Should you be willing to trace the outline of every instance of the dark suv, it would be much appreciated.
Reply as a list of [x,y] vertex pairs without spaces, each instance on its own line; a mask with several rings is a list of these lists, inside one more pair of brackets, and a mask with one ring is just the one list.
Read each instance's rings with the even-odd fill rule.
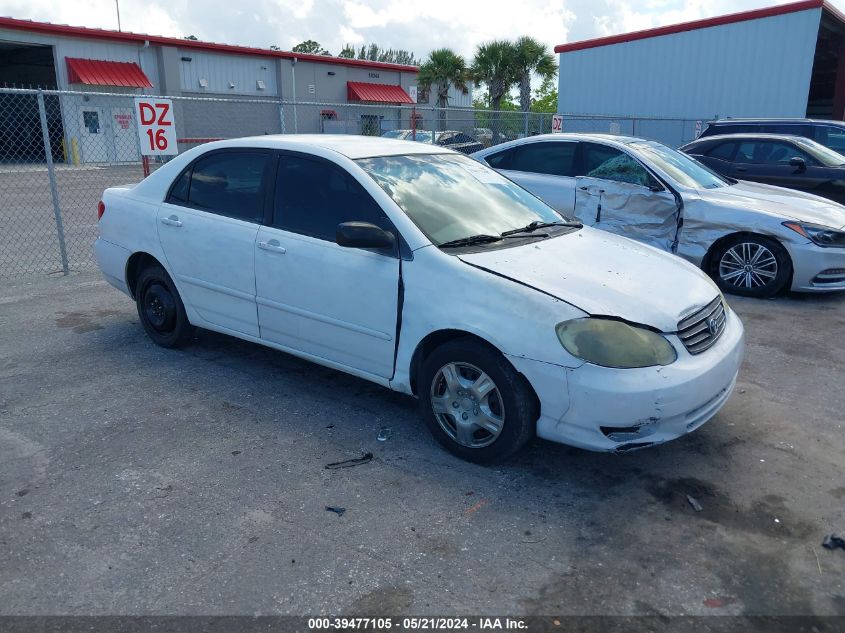
[[845,153],[845,122],[837,121],[806,119],[722,119],[708,122],[708,126],[698,138],[717,135],[759,133],[779,134],[801,136],[811,139],[839,153]]

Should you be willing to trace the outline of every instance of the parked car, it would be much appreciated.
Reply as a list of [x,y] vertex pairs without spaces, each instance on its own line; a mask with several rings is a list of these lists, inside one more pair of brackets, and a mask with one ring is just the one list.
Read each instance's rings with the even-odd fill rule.
[[845,289],[845,207],[823,198],[783,188],[725,178],[684,154],[658,143],[637,138],[596,134],[549,134],[508,143],[476,153],[474,157],[498,169],[566,215],[573,216],[588,225],[633,238],[684,257],[710,274],[724,291],[755,297],[769,297],[787,288],[797,291],[818,292]]
[[[442,147],[446,147],[465,154],[470,154],[479,150],[484,147],[482,143],[469,135],[459,131],[449,130],[450,131],[436,131],[435,144]],[[386,138],[392,138],[402,140],[417,140],[415,141],[432,144],[432,131],[428,130],[418,130],[414,131],[409,129],[407,130],[393,130],[383,133],[382,136]]]
[[208,143],[175,157],[138,185],[106,189],[100,204],[96,256],[106,280],[135,300],[141,324],[153,342],[168,348],[188,343],[196,326],[278,349],[419,398],[424,419],[438,441],[460,457],[487,462],[512,454],[534,436],[593,450],[624,451],[667,441],[696,429],[719,410],[733,391],[743,352],[744,328],[713,282],[689,263],[635,242],[571,222],[519,186],[472,159],[442,147],[367,137],[315,135],[311,136],[265,136]]
[[731,118],[712,121],[708,122],[708,126],[698,138],[719,135],[742,133],[769,133],[800,136],[813,140],[839,153],[845,153],[845,122],[838,121],[792,118],[794,119],[735,119]]
[[806,191],[840,203],[845,202],[845,156],[804,137],[762,134],[736,134],[711,136],[691,142],[679,149],[722,175],[737,179],[746,180]]

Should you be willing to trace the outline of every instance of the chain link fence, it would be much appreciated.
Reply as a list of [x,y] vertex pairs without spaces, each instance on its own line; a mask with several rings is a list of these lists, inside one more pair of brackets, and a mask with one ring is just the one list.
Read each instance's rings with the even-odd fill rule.
[[[36,273],[62,274],[95,268],[92,246],[97,234],[97,206],[104,188],[137,182],[170,158],[142,158],[134,105],[135,94],[0,89],[0,279]],[[166,97],[172,99],[179,153],[213,140],[265,134],[345,134],[393,137],[446,146],[468,154],[505,141],[551,132],[552,114],[437,107],[290,102],[271,98],[261,99]],[[597,132],[643,136],[677,146],[696,137],[696,121],[688,120],[564,115],[564,132]]]

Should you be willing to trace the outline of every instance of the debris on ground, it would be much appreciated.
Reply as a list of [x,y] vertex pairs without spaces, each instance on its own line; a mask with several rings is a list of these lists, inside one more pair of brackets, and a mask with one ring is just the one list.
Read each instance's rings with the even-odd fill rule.
[[835,534],[831,534],[826,536],[822,544],[823,547],[827,549],[832,550],[839,548],[845,550],[845,537],[841,537]]
[[382,427],[378,433],[377,440],[381,442],[387,441],[392,435],[392,429],[389,427]]
[[695,498],[690,495],[686,495],[686,498],[690,506],[697,512],[703,511],[703,508],[699,502]]
[[345,513],[346,509],[345,507],[326,506],[324,510],[335,513],[339,516],[341,516]]
[[736,599],[732,597],[723,596],[721,597],[711,598],[704,600],[704,605],[709,608],[722,608],[736,602]]
[[332,463],[326,464],[325,468],[330,470],[352,467],[364,464],[370,462],[373,458],[373,454],[369,452],[362,454],[362,457],[350,459]]
[[464,514],[467,516],[474,513],[489,503],[488,499],[480,499],[480,500],[465,510]]

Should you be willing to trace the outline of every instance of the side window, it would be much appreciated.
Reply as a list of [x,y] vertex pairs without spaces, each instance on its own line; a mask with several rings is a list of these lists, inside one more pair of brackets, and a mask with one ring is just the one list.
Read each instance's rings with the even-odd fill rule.
[[823,126],[819,126],[816,130],[816,140],[823,145],[837,152],[841,153],[845,152],[845,127]]
[[727,142],[725,143],[720,143],[712,147],[709,151],[704,153],[709,157],[730,162],[733,157],[736,147],[736,143],[732,142]]
[[354,178],[340,167],[325,161],[283,154],[279,160],[276,183],[273,224],[278,228],[328,241],[335,242],[337,225],[349,221],[369,222],[395,234],[395,229],[378,204]]
[[583,169],[585,176],[639,185],[648,187],[657,184],[645,168],[637,161],[623,151],[607,146],[591,143],[582,143],[582,155]]
[[736,161],[752,164],[779,165],[788,165],[793,156],[802,158],[809,164],[815,164],[815,160],[800,149],[788,143],[771,141],[763,142],[748,142],[740,143]]
[[189,167],[178,177],[171,187],[170,192],[166,200],[169,203],[179,205],[185,205],[188,201],[188,192],[191,174],[191,170]]
[[511,169],[512,160],[516,150],[511,149],[499,152],[485,157],[484,159],[487,163],[490,166],[497,169]]
[[520,146],[516,150],[509,169],[525,172],[563,176],[575,176],[575,157],[577,145],[575,142],[539,142]]
[[[193,166],[187,192],[187,204],[200,209],[248,221],[261,221],[263,217],[263,187],[270,154],[265,152],[245,151],[226,151],[213,153],[196,161]],[[170,198],[177,199],[179,195],[183,195],[183,186],[181,180],[172,188]]]

